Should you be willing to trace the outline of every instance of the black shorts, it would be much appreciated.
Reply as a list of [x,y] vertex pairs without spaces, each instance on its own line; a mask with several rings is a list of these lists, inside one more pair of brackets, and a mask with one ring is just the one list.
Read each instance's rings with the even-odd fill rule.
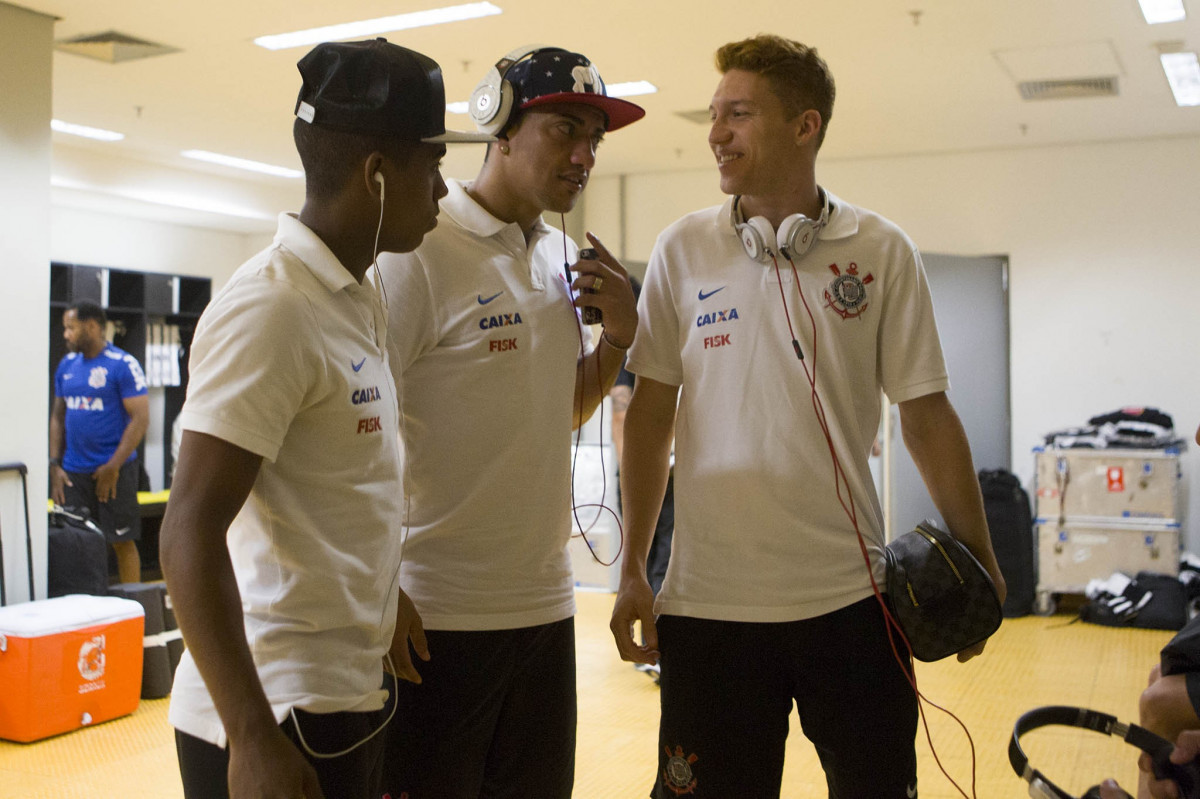
[[[280,727],[316,770],[323,794],[328,798],[363,799],[379,799],[384,733],[379,733],[344,755],[334,758],[313,758],[299,743],[293,718],[289,716]],[[228,799],[228,782],[229,750],[176,730],[176,746],[185,799]],[[380,711],[315,714],[296,709],[295,716],[308,747],[318,754],[340,752],[365,739],[384,722],[391,709],[389,705]]]
[[568,799],[573,791],[577,712],[574,619],[567,619],[546,625],[499,631],[426,631],[431,659],[428,663],[412,657],[424,681],[419,685],[400,681],[397,714],[388,732],[383,787],[385,795],[415,799]]
[[657,624],[661,671],[661,712],[658,773],[651,796],[661,799],[689,796],[693,799],[778,799],[780,792],[790,712],[795,702],[804,734],[814,744],[826,775],[829,796],[838,799],[901,799],[916,796],[916,759],[914,743],[918,718],[915,695],[892,653],[877,600],[872,597],[814,619],[782,623],[745,623],[661,615]]
[[135,459],[122,465],[119,471],[115,496],[110,502],[100,502],[96,496],[95,480],[91,473],[67,472],[72,485],[64,485],[65,507],[70,508],[87,508],[90,518],[102,529],[110,543],[141,540],[140,510],[137,500],[139,469],[139,461]]

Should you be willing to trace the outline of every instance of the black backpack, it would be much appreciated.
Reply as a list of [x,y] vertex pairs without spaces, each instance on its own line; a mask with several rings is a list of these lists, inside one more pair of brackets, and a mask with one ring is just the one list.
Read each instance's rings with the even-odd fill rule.
[[1029,497],[1015,474],[1003,469],[979,471],[979,478],[992,545],[1007,588],[1007,595],[1003,605],[1003,616],[1008,617],[1024,616],[1032,612],[1035,598],[1036,580],[1034,564],[1033,523]]
[[48,598],[72,594],[107,595],[108,586],[108,548],[105,534],[87,516],[87,511],[55,506],[55,510],[49,514],[48,541]]

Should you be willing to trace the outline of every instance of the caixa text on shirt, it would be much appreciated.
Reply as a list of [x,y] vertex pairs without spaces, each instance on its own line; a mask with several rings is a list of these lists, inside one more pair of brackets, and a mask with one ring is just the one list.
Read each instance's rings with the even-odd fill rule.
[[502,314],[485,317],[480,319],[478,327],[482,330],[486,330],[511,325],[522,324],[523,321],[519,312],[512,314]]
[[737,320],[740,319],[736,308],[726,310],[722,310],[712,313],[706,313],[697,317],[696,325],[698,328],[703,326]]
[[352,394],[352,404],[359,405],[379,401],[382,397],[378,387],[371,387],[367,388],[356,389]]
[[65,400],[66,407],[71,410],[100,411],[104,411],[104,403],[102,397],[72,396],[67,396]]

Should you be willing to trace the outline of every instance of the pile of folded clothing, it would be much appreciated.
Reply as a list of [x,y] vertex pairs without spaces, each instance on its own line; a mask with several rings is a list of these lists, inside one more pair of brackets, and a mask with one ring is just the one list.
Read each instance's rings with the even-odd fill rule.
[[1130,407],[1089,418],[1087,426],[1069,428],[1049,433],[1045,438],[1046,445],[1061,448],[1087,448],[1098,449],[1111,448],[1164,449],[1170,447],[1186,447],[1186,440],[1175,434],[1172,416],[1158,409],[1147,407],[1140,408]]

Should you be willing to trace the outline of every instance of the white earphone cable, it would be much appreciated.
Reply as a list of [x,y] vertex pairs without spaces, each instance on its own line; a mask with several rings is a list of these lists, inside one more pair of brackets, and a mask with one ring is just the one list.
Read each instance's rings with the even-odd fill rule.
[[293,706],[289,711],[296,733],[297,739],[305,752],[310,756],[317,759],[332,759],[346,755],[368,742],[384,730],[388,726],[395,714],[398,704],[398,677],[389,652],[385,657],[389,666],[393,680],[392,707],[386,719],[373,731],[365,737],[347,748],[335,753],[318,753],[311,748],[305,739]]

